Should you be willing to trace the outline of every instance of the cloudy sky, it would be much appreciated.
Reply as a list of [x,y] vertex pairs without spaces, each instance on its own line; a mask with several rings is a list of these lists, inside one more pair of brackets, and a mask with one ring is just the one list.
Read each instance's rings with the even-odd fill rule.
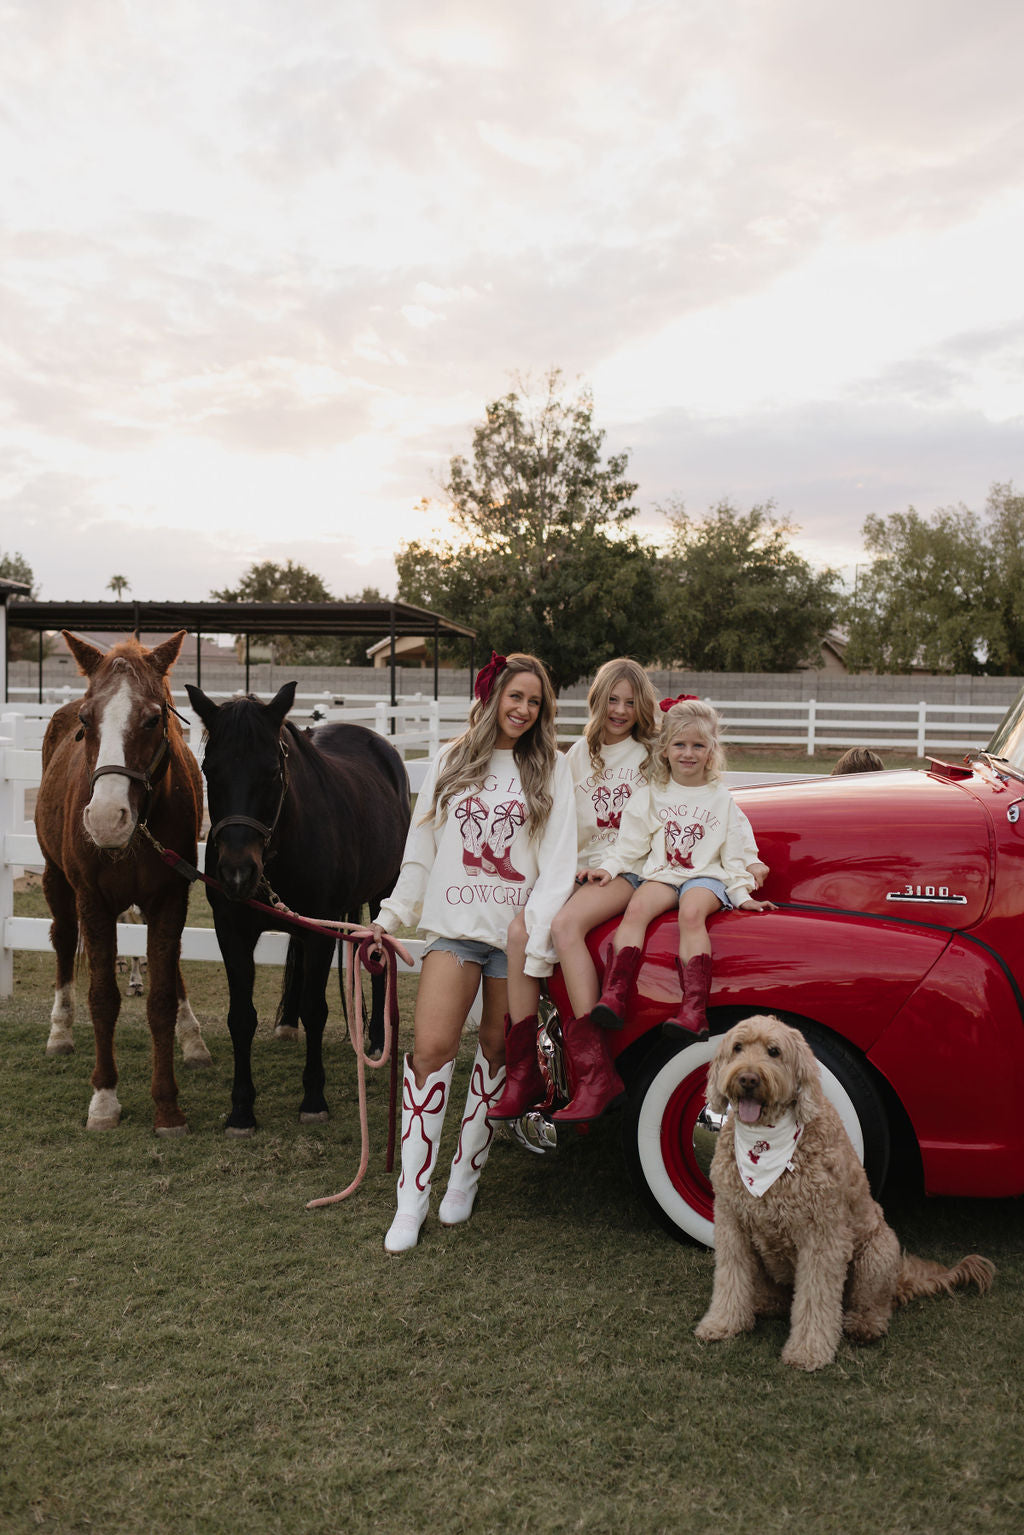
[[0,0],[0,552],[23,554],[45,599],[102,599],[112,574],[125,575],[136,598],[202,599],[261,559],[295,559],[318,571],[337,596],[374,584],[393,593],[395,545],[442,526],[440,511],[422,512],[453,453],[468,451],[485,402],[553,366],[591,388],[607,451],[629,451],[643,531],[656,539],[666,526],[657,507],[680,499],[695,516],[724,496],[743,508],[772,497],[811,560],[853,568],[865,516],[964,503],[980,510],[992,481],[1024,480],[1024,5],[1010,0],[477,0]]

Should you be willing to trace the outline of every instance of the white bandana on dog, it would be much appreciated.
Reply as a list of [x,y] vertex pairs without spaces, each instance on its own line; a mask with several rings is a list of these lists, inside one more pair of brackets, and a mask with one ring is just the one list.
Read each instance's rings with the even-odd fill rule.
[[750,1193],[760,1198],[786,1170],[791,1170],[793,1152],[804,1128],[798,1123],[792,1110],[788,1110],[772,1125],[760,1121],[754,1125],[745,1125],[734,1111],[734,1137],[735,1157],[741,1180]]

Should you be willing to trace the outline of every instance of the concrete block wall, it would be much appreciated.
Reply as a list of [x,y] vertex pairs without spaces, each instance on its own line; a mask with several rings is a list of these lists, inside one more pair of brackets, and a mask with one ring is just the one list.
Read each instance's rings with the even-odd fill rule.
[[[662,697],[688,692],[713,699],[789,702],[888,703],[924,701],[964,706],[986,705],[1007,707],[1014,701],[1024,681],[1021,677],[994,677],[860,674],[843,676],[811,670],[784,673],[696,672],[652,669],[651,680]],[[332,700],[387,693],[391,683],[388,671],[369,667],[346,668],[279,666],[263,663],[249,667],[249,688],[257,694],[269,698],[286,682],[296,678],[301,694],[329,694]],[[245,688],[245,669],[229,652],[222,658],[202,661],[201,684],[207,692],[231,694]],[[43,688],[55,688],[79,682],[76,668],[68,655],[48,657],[43,664]],[[404,667],[397,671],[398,694],[433,696],[433,669]],[[36,662],[18,662],[8,665],[8,688],[31,689],[34,698],[39,676]],[[439,690],[443,696],[469,697],[468,669],[440,669]],[[172,683],[177,691],[196,679],[195,658],[185,651],[174,668]],[[588,681],[563,690],[563,698],[586,698]],[[11,692],[12,699],[25,698],[25,693]]]

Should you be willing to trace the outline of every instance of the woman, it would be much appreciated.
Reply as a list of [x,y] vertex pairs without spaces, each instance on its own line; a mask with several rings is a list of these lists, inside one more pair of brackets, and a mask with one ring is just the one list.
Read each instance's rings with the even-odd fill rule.
[[575,829],[570,771],[555,742],[555,694],[541,661],[520,653],[494,656],[478,677],[467,730],[438,753],[419,794],[418,807],[427,807],[410,829],[399,879],[372,929],[375,939],[404,925],[420,927],[427,940],[415,1007],[413,1054],[405,1059],[400,1177],[397,1188],[397,1212],[383,1244],[390,1254],[415,1247],[428,1209],[431,1180],[462,1028],[482,979],[483,993],[479,1039],[457,1148],[438,1218],[452,1226],[469,1219],[492,1134],[486,1115],[505,1082],[504,1022],[507,1009],[507,932],[512,915],[523,910],[526,934],[525,970],[532,976],[548,975],[555,964],[549,924],[571,889],[575,871]]

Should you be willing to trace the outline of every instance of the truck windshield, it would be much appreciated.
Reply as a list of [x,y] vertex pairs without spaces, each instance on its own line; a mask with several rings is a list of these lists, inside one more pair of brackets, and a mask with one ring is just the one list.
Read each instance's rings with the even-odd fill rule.
[[987,749],[989,755],[1005,761],[1020,772],[1024,770],[1024,689],[1011,707],[994,733]]

